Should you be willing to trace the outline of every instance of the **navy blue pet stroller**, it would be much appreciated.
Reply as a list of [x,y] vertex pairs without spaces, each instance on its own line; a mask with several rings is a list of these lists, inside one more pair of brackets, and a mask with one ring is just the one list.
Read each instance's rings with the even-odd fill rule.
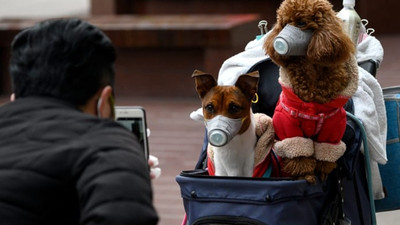
[[[208,176],[206,151],[208,142],[207,134],[195,170],[183,172],[175,178],[180,186],[186,215],[184,224],[196,225],[203,224],[237,224],[270,225],[283,224],[287,225],[340,224],[375,224],[375,211],[372,199],[371,186],[366,176],[370,171],[367,150],[365,158],[359,149],[364,140],[363,127],[359,120],[352,115],[353,109],[353,104],[351,98],[345,108],[348,113],[346,132],[343,139],[347,147],[345,154],[339,159],[337,168],[329,176],[326,182],[319,182],[313,185],[308,183],[304,180],[296,180],[277,178],[260,178],[222,177]],[[273,112],[281,90],[278,82],[279,68],[269,59],[264,59],[252,66],[249,72],[258,70],[260,75],[258,95],[260,100],[252,106],[253,112],[262,112],[272,117]],[[375,68],[373,62],[367,62],[364,67]]]

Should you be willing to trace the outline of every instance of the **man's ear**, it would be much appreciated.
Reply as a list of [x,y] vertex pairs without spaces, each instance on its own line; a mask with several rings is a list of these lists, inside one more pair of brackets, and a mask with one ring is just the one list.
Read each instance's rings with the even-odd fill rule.
[[15,100],[15,93],[12,93],[10,96],[10,102],[16,101]]
[[101,91],[99,99],[97,103],[97,115],[101,118],[112,118],[112,111],[114,110],[111,108],[115,106],[111,105],[109,100],[112,96],[112,87],[108,85],[107,84]]

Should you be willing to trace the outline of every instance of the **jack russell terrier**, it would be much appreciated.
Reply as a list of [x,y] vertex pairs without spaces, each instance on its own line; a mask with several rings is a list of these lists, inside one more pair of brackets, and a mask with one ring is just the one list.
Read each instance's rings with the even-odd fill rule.
[[[247,177],[258,176],[262,176],[266,169],[269,163],[265,163],[265,159],[270,159],[270,149],[273,143],[274,137],[272,122],[271,118],[264,114],[253,114],[251,108],[252,99],[255,97],[257,90],[259,77],[258,72],[254,72],[241,75],[237,80],[234,86],[219,86],[213,76],[198,70],[195,70],[192,76],[195,80],[196,88],[198,94],[202,102],[202,112],[206,127],[207,127],[209,144],[208,147],[208,167],[210,175],[221,176],[243,176]],[[262,140],[258,146],[257,136]]]

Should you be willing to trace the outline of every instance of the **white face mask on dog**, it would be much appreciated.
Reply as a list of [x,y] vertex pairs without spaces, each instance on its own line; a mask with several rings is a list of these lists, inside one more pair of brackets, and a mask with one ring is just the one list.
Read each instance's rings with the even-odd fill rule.
[[277,53],[281,55],[292,56],[299,56],[306,55],[307,49],[308,46],[312,37],[313,31],[311,30],[301,30],[300,28],[287,24],[278,35],[274,40],[274,48]]
[[220,147],[225,145],[231,141],[234,136],[238,133],[242,125],[243,118],[236,119],[232,119],[221,115],[219,115],[209,120],[205,120],[205,124],[207,128],[208,132],[208,139],[211,145],[215,146],[216,147]]

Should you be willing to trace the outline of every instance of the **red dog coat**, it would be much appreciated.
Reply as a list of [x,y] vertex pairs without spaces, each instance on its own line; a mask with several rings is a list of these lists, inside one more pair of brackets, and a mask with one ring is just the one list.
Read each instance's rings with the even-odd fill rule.
[[292,137],[302,137],[311,138],[318,142],[322,142],[336,144],[340,142],[346,127],[346,113],[343,107],[349,99],[348,97],[339,97],[325,104],[321,104],[312,102],[304,102],[297,96],[295,94],[292,89],[281,84],[282,88],[282,92],[273,117],[273,124],[277,138],[281,140]]

